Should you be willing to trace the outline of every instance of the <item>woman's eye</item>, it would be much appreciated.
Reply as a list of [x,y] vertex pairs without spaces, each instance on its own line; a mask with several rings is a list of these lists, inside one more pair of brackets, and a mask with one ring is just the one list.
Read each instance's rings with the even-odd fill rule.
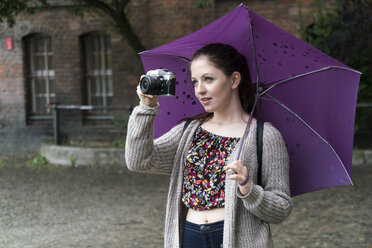
[[195,85],[199,82],[195,80],[191,82],[193,83],[192,84],[195,86]]
[[209,82],[214,80],[212,79],[214,78],[209,77],[205,77],[205,81]]

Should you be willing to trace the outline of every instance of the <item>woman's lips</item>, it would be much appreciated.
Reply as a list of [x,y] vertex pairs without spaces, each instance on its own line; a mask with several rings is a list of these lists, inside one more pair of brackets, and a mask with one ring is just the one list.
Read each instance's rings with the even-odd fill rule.
[[210,98],[204,97],[200,99],[201,104],[206,105],[204,104],[208,104],[211,100],[213,98]]

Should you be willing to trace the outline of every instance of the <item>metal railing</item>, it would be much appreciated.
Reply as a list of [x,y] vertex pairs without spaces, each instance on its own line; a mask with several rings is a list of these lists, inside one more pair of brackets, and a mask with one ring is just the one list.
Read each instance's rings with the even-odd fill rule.
[[372,108],[372,103],[359,103],[355,106],[358,108],[358,107],[361,108]]
[[[133,106],[118,107],[114,106],[102,106],[80,105],[61,105],[57,103],[53,104],[49,104],[45,107],[50,108],[54,110],[53,121],[54,143],[56,144],[60,144],[61,142],[60,131],[60,111],[61,109],[68,110],[80,110],[84,111],[97,110],[126,110],[128,111],[128,115],[132,112],[133,108]],[[359,108],[372,108],[372,103],[358,103],[356,107]]]
[[53,123],[54,143],[57,145],[61,143],[60,126],[60,110],[80,110],[84,111],[99,110],[126,110],[128,111],[128,115],[132,112],[133,108],[133,106],[118,107],[116,106],[102,106],[80,105],[61,105],[57,103],[53,103],[55,104],[50,104],[46,105],[46,107],[54,110],[53,117]]

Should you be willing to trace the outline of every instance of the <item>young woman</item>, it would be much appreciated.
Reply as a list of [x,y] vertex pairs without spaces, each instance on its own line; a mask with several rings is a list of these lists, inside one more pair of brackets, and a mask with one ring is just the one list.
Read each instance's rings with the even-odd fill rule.
[[[253,106],[254,95],[247,64],[244,57],[229,45],[216,43],[207,45],[196,52],[190,63],[191,78],[196,96],[205,109],[205,113],[194,118],[183,132],[185,121],[177,125],[167,133],[153,141],[153,125],[155,117],[159,113],[157,97],[142,94],[138,86],[137,93],[141,101],[129,118],[126,149],[126,162],[129,169],[133,171],[165,173],[171,175],[166,212],[164,246],[169,248],[182,247],[227,247],[246,248],[273,247],[269,223],[281,223],[291,212],[291,201],[289,189],[288,154],[280,132],[269,123],[264,124],[262,171],[262,185],[257,185],[256,120],[252,119],[249,132],[245,140],[241,140]],[[235,161],[236,154],[241,142],[244,142],[240,159]],[[230,168],[233,172],[227,179],[226,172]]]

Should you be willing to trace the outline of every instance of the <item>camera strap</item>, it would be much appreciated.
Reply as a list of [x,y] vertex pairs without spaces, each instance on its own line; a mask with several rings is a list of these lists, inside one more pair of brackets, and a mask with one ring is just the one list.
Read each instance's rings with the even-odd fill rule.
[[257,184],[263,186],[261,185],[262,171],[262,160],[263,142],[263,134],[264,122],[262,121],[257,121],[257,132],[256,136],[257,142],[257,159],[258,163],[257,174]]
[[184,132],[187,128],[188,126],[191,122],[191,120],[187,120],[184,125],[182,133],[181,137],[182,136]]

